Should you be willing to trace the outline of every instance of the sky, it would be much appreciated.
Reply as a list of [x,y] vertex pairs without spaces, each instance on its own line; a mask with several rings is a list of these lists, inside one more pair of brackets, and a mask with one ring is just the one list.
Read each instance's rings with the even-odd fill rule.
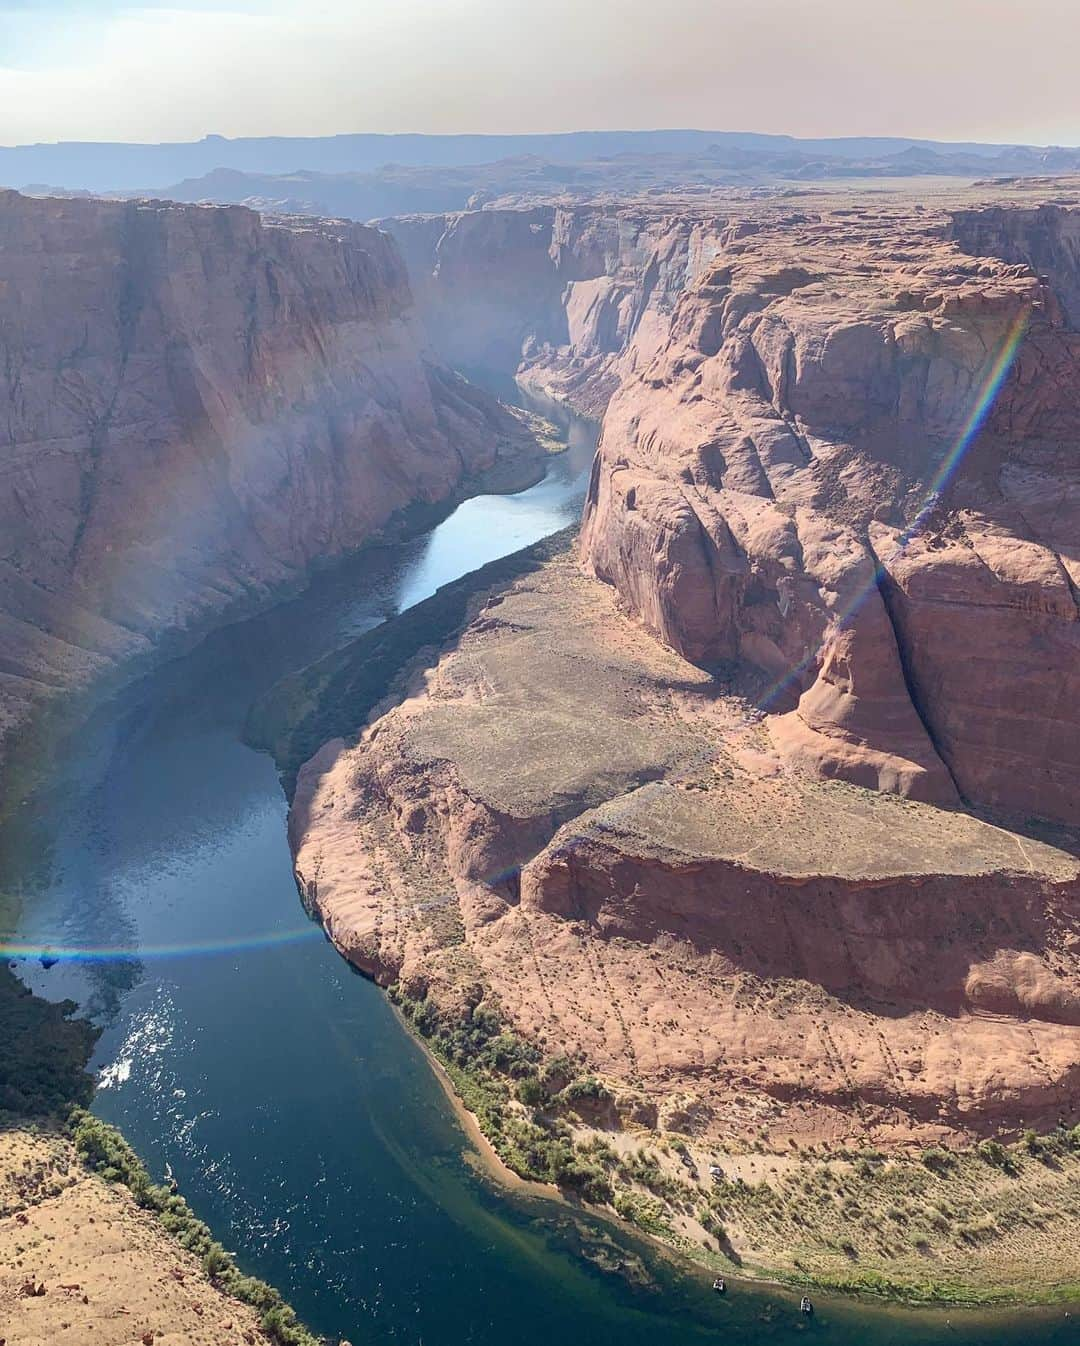
[[1080,145],[1080,106],[1076,70],[1080,41],[1079,0],[627,0],[170,0],[0,0],[0,144],[75,139],[152,141],[197,139],[205,135],[316,135],[355,131],[504,132],[680,127],[789,133],[798,135],[889,134],[940,139]]

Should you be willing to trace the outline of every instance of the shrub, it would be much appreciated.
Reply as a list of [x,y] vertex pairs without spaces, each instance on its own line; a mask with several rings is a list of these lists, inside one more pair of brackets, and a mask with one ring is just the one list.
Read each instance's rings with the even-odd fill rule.
[[1010,1164],[1008,1153],[1003,1145],[995,1140],[984,1140],[977,1146],[977,1151],[981,1159],[992,1166],[1008,1170]]
[[579,1193],[583,1199],[599,1204],[606,1204],[612,1200],[613,1192],[611,1183],[603,1168],[576,1155],[564,1158],[559,1157],[558,1166],[553,1176],[559,1186]]
[[600,1136],[594,1136],[578,1144],[578,1153],[597,1164],[607,1172],[617,1168],[619,1161],[618,1154],[610,1144]]
[[520,1102],[529,1107],[538,1107],[546,1101],[546,1092],[538,1077],[531,1075],[521,1079],[516,1088],[516,1094]]
[[946,1173],[955,1168],[956,1164],[955,1158],[945,1150],[933,1145],[922,1152],[921,1161],[928,1169],[940,1175]]
[[609,1090],[598,1080],[592,1076],[585,1076],[573,1080],[568,1083],[559,1096],[561,1100],[571,1104],[582,1102],[598,1103],[610,1100],[612,1096]]
[[623,1193],[618,1194],[615,1199],[615,1209],[620,1216],[650,1234],[662,1236],[671,1232],[662,1203],[654,1198],[635,1193]]

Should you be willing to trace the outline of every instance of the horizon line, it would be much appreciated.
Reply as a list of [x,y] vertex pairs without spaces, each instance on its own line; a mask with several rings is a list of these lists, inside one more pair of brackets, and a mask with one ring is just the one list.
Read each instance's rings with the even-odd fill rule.
[[230,135],[209,131],[196,138],[171,140],[65,139],[12,142],[0,142],[0,150],[35,150],[65,147],[109,146],[131,148],[156,148],[168,146],[192,146],[213,142],[237,143],[247,141],[323,141],[359,138],[378,139],[542,139],[594,136],[697,135],[727,137],[751,136],[769,140],[781,140],[799,143],[828,141],[840,143],[864,140],[892,141],[948,146],[979,146],[990,149],[1077,150],[1080,144],[1046,143],[1018,140],[938,139],[932,136],[900,134],[893,132],[871,132],[799,136],[788,132],[759,131],[751,129],[715,129],[687,126],[654,126],[641,128],[614,127],[596,128],[583,127],[567,131],[341,131],[322,133],[265,133]]

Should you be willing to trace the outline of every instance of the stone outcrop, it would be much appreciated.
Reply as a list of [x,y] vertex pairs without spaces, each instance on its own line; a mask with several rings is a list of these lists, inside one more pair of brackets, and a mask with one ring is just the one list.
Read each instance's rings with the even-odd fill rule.
[[[691,205],[680,222],[666,203],[553,212],[549,255],[560,280],[561,331],[525,344],[519,374],[606,409],[580,537],[581,570],[567,557],[493,594],[461,636],[355,744],[329,743],[300,773],[291,826],[299,883],[338,947],[361,969],[457,1015],[491,1004],[541,1053],[574,1052],[609,1085],[620,1120],[665,1128],[672,1098],[681,1100],[670,1129],[718,1139],[959,1140],[1077,1121],[1080,999],[1079,813],[1077,381],[1080,341],[1072,316],[1073,212],[987,209],[970,216],[903,200],[869,206],[845,202],[763,203],[708,221]],[[458,317],[473,342],[492,330],[480,309]],[[434,268],[422,306],[435,312],[443,273]],[[457,223],[441,221],[423,244],[440,248]]]
[[[1079,561],[1074,542],[1080,504],[1075,438],[1080,415],[1075,379],[1080,343],[1053,279],[1023,265],[970,257],[948,240],[948,222],[897,213],[790,220],[766,214],[744,238],[730,240],[705,275],[679,299],[666,343],[652,362],[624,381],[609,406],[584,521],[582,551],[591,572],[615,586],[624,605],[661,639],[703,667],[737,664],[757,676],[756,700],[773,718],[773,740],[790,764],[943,804],[963,799],[1014,814],[1080,823]],[[1068,255],[1075,217],[1061,213],[1059,254]]]
[[0,735],[23,724],[31,709],[57,694],[89,685],[172,634],[191,629],[302,577],[309,565],[361,545],[407,505],[437,503],[496,466],[506,486],[538,478],[542,455],[518,417],[436,362],[417,332],[405,269],[391,239],[375,229],[351,224],[262,220],[248,209],[29,198],[0,193],[0,399],[5,408],[0,463]]
[[495,594],[433,670],[415,678],[401,704],[373,722],[353,748],[333,741],[301,770],[290,819],[301,892],[345,957],[385,985],[396,983],[456,1017],[479,1003],[497,1006],[511,1027],[547,1054],[577,1053],[611,1088],[621,1120],[662,1127],[671,1098],[681,1098],[695,1120],[669,1125],[715,1142],[767,1133],[772,1147],[821,1137],[851,1143],[983,1136],[1075,1117],[1080,1057],[1080,864],[1067,852],[952,811],[834,782],[818,783],[786,773],[763,723],[748,722],[744,702],[614,610],[610,591],[582,575],[568,555]]

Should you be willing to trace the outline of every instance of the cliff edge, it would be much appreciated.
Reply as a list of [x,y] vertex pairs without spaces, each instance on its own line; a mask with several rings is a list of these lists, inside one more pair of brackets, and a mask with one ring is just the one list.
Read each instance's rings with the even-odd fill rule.
[[155,202],[35,199],[4,191],[0,196],[0,399],[7,410],[0,454],[0,735],[8,745],[36,707],[113,675],[118,666],[302,577],[312,564],[361,545],[410,504],[435,504],[498,465],[500,484],[523,485],[542,474],[542,454],[521,419],[447,369],[429,352],[413,318],[407,275],[393,242],[378,230],[345,222],[266,221],[243,207],[211,208]]
[[[355,740],[330,742],[300,772],[290,825],[299,885],[339,950],[392,991],[458,1078],[508,1164],[612,1203],[627,1219],[717,1253],[854,1285],[853,1263],[902,1287],[1039,1279],[1075,1283],[1075,1265],[1015,1233],[1050,1164],[1068,1188],[1080,1143],[1080,906],[1077,537],[1075,209],[981,204],[970,210],[847,200],[766,204],[704,224],[695,206],[676,224],[669,206],[604,207],[575,234],[574,264],[648,299],[609,334],[602,360],[568,335],[521,347],[521,377],[551,376],[606,406],[577,555],[566,554],[477,601],[462,631]],[[799,1214],[800,1194],[840,1174],[837,1218]],[[651,219],[636,279],[629,250],[590,254],[583,238],[643,239],[641,220]],[[899,1243],[874,1211],[886,1189],[912,1239]],[[958,1200],[968,1235],[939,1211]],[[678,266],[656,262],[674,239]]]

